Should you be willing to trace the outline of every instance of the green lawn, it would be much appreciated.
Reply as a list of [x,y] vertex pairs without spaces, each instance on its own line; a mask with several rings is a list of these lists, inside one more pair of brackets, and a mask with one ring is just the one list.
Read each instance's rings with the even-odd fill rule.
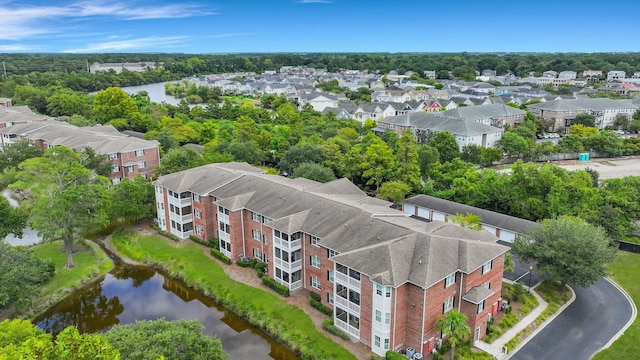
[[90,242],[86,243],[94,250],[86,249],[74,254],[73,257],[76,267],[72,269],[65,269],[66,259],[62,241],[51,242],[38,245],[33,248],[40,258],[53,260],[57,272],[54,276],[42,289],[42,293],[34,303],[35,310],[37,311],[53,304],[96,277],[109,271],[113,266],[112,261],[100,250],[98,246]]
[[228,100],[232,102],[232,103],[239,104],[249,103],[254,104],[260,104],[260,100],[258,99],[248,97],[238,96],[222,96],[221,98],[224,100]]
[[228,277],[219,263],[206,256],[201,249],[191,244],[175,245],[154,236],[146,236],[142,237],[129,233],[123,236],[114,234],[113,238],[114,244],[121,254],[136,260],[157,264],[167,269],[170,273],[215,299],[230,310],[243,317],[255,325],[266,329],[270,334],[307,358],[320,359],[355,359],[354,355],[349,352],[317,329],[307,314],[296,306],[289,305],[279,296],[269,291],[252,287],[236,281]]
[[[640,308],[640,283],[638,280],[640,277],[640,255],[621,251],[615,261],[611,264],[610,269],[613,279],[626,290],[626,291],[632,298],[637,308]],[[609,360],[632,359],[637,358],[640,353],[640,318],[636,318],[635,322],[631,325],[619,339],[613,343],[611,347],[605,350],[593,357],[594,360]]]

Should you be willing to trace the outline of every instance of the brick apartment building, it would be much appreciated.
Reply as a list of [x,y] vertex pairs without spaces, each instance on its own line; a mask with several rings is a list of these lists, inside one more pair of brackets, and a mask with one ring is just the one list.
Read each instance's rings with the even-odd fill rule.
[[[96,153],[107,155],[108,159],[112,164],[112,171],[109,177],[114,185],[126,178],[132,178],[138,175],[145,177],[151,177],[155,168],[160,165],[159,142],[140,139],[123,134],[110,125],[87,127],[77,127],[67,123],[46,118],[42,119],[25,114],[22,118],[33,119],[29,121],[12,122],[9,126],[0,127],[0,150],[6,145],[22,140],[28,140],[45,150],[50,147],[63,145],[76,150],[81,150],[86,147],[92,148]],[[0,121],[3,115],[0,111]]]
[[410,347],[428,355],[437,345],[441,334],[434,328],[438,318],[451,309],[457,309],[467,315],[475,340],[486,334],[486,323],[498,310],[506,247],[496,243],[497,237],[485,231],[476,231],[443,222],[420,220],[390,207],[388,202],[368,196],[345,178],[323,184],[301,178],[293,179],[265,174],[261,170],[244,163],[222,163],[208,165],[160,177],[154,182],[158,213],[156,220],[160,227],[182,238],[194,235],[203,239],[214,237],[220,239],[220,250],[234,261],[246,255],[268,263],[268,274],[293,292],[304,289],[321,294],[323,303],[333,308],[335,325],[382,356],[389,349],[400,351]]

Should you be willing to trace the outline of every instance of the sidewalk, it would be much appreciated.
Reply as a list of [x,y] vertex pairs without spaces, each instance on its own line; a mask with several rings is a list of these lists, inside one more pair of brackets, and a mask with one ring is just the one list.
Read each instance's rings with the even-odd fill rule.
[[[534,309],[513,327],[506,331],[500,338],[496,339],[493,343],[489,344],[481,340],[475,342],[474,346],[492,355],[496,359],[507,359],[510,354],[507,354],[503,349],[504,345],[522,331],[535,321],[536,318],[546,309],[548,305],[535,291],[530,291],[538,300],[540,305]],[[541,325],[542,328],[545,325]]]

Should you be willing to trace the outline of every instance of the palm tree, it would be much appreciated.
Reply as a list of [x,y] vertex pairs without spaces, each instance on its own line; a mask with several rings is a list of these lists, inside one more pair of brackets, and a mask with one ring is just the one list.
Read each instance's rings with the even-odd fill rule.
[[457,344],[468,339],[471,333],[471,329],[467,324],[467,317],[459,311],[452,309],[446,313],[443,317],[439,318],[436,325],[436,329],[442,332],[443,337],[447,337],[451,345],[451,359],[454,359],[455,348]]

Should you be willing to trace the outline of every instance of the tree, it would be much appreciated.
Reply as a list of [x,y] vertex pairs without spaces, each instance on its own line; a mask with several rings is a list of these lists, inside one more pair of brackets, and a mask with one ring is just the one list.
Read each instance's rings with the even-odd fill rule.
[[310,162],[321,164],[325,161],[323,149],[321,146],[309,144],[298,144],[288,149],[284,154],[279,164],[280,170],[291,173],[296,168],[303,163]]
[[480,224],[482,220],[480,216],[468,212],[465,214],[457,214],[450,217],[450,221],[459,225],[463,227],[475,230],[482,230],[481,224]]
[[125,359],[154,360],[161,358],[176,360],[207,359],[217,360],[228,359],[228,357],[224,352],[219,339],[207,336],[202,333],[203,326],[196,320],[179,320],[170,322],[163,319],[152,321],[139,321],[134,324],[124,325],[116,325],[104,334],[105,338],[120,352]]
[[111,201],[111,207],[112,219],[123,219],[127,221],[136,221],[142,218],[151,218],[153,215],[153,205],[155,200],[154,193],[154,188],[150,181],[140,176],[136,176],[133,180],[126,178],[110,189]]
[[17,208],[13,208],[7,199],[0,195],[0,215],[0,243],[9,234],[13,234],[21,238],[23,229],[25,228],[28,215],[24,210]]
[[172,148],[162,157],[161,165],[154,171],[159,175],[165,175],[196,167],[203,164],[202,156],[194,149],[187,147],[178,147]]
[[576,115],[575,119],[572,121],[572,125],[575,124],[581,124],[588,127],[595,127],[595,116],[587,113],[582,113],[577,115]]
[[39,286],[47,282],[53,277],[55,270],[52,263],[38,258],[33,250],[20,247],[14,247],[4,242],[0,242],[0,280],[0,309],[13,306],[19,309],[29,304],[32,296],[36,295],[40,290]]
[[71,326],[59,333],[53,342],[51,335],[32,325],[30,321],[17,319],[12,321],[6,320],[0,322],[0,360],[23,359],[64,360],[90,359],[103,360],[117,360],[121,359],[120,353],[100,334],[80,334],[76,328]]
[[617,252],[613,243],[602,227],[594,227],[578,217],[562,216],[556,219],[546,219],[537,227],[529,229],[525,234],[517,237],[514,241],[512,248],[513,253],[524,261],[536,261],[540,272],[552,278],[561,282],[563,290],[566,284],[582,287],[590,286],[602,277],[607,275],[607,264],[614,260]]
[[363,161],[360,165],[360,169],[363,170],[362,175],[363,178],[368,179],[367,185],[375,185],[377,191],[383,182],[388,180],[391,175],[396,172],[396,159],[394,158],[392,149],[383,141],[375,136],[372,144],[367,147],[363,157]]
[[402,202],[406,195],[411,190],[409,186],[405,183],[400,181],[390,181],[383,183],[380,187],[379,197],[383,199],[391,199],[394,203],[398,204]]
[[451,359],[453,360],[455,356],[455,348],[457,344],[468,339],[471,334],[471,329],[467,324],[467,317],[455,309],[451,309],[442,317],[437,320],[436,329],[442,333],[444,337],[448,337],[447,341],[451,344]]
[[136,103],[128,94],[118,87],[111,87],[100,91],[96,94],[93,106],[93,113],[94,117],[99,123],[103,124],[113,119],[127,119],[130,115],[139,111]]
[[521,156],[529,154],[530,150],[530,145],[525,138],[518,134],[513,132],[507,131],[503,135],[501,139],[497,141],[497,146],[507,153],[511,156]]
[[324,165],[310,162],[306,162],[301,164],[294,169],[292,177],[294,178],[301,177],[308,179],[317,181],[321,183],[325,183],[336,179],[335,175],[332,169]]
[[626,130],[629,124],[629,117],[628,117],[624,114],[617,114],[614,120],[613,126],[617,129],[622,130]]
[[30,208],[30,224],[44,240],[50,241],[63,239],[67,258],[66,268],[71,268],[75,266],[72,257],[75,242],[79,237],[96,231],[108,224],[109,220],[108,214],[109,202],[107,187],[110,183],[108,179],[98,175],[84,167],[81,163],[81,158],[79,154],[64,146],[59,146],[48,149],[42,157],[29,159],[19,165],[18,181],[10,186],[25,192]]
[[413,134],[410,130],[405,130],[402,134],[397,143],[396,157],[398,161],[398,167],[396,171],[395,180],[402,182],[410,186],[411,189],[416,190],[420,188],[421,175],[420,174],[420,167],[418,161],[419,157],[418,150],[418,145]]
[[467,162],[473,163],[474,164],[479,165],[483,164],[482,153],[483,155],[483,148],[475,144],[469,144],[464,146],[463,147],[460,156],[461,159]]
[[503,157],[503,153],[497,149],[495,148],[482,148],[481,161],[481,165],[485,166],[489,166],[493,164],[495,162],[500,161]]
[[437,150],[439,155],[439,159],[442,163],[451,161],[455,158],[460,156],[460,149],[458,144],[453,135],[448,132],[444,131],[436,133],[429,141],[428,145],[433,147]]
[[41,156],[43,152],[41,148],[36,146],[27,140],[21,140],[15,143],[5,145],[0,153],[0,172],[4,171],[4,170],[16,168],[20,163],[28,159]]
[[431,165],[439,162],[440,157],[437,149],[431,146],[423,144],[418,145],[418,163],[420,168],[421,176],[424,177],[428,172]]

